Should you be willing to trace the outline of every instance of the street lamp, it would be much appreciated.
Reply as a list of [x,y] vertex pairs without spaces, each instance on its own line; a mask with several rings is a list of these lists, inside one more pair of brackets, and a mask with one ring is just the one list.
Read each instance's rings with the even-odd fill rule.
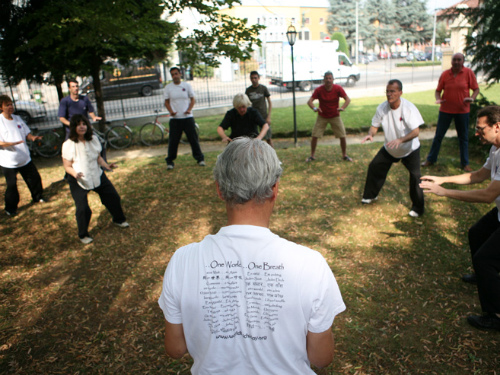
[[294,64],[294,60],[293,47],[296,41],[297,32],[294,26],[290,25],[286,33],[287,38],[289,43],[291,47],[292,72],[292,82],[293,104],[294,126],[294,137],[295,147],[297,147],[297,131],[296,114],[296,110],[295,87]]

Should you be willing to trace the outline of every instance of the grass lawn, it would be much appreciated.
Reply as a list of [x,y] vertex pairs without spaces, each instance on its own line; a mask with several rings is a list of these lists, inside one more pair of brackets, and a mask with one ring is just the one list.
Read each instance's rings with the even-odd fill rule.
[[[347,110],[341,116],[348,133],[357,133],[366,131],[371,124],[371,120],[378,105],[387,99],[382,95],[378,97],[370,97],[359,99],[352,99],[351,103]],[[422,92],[403,94],[403,97],[413,103],[417,106],[427,126],[435,126],[438,118],[439,106],[435,104],[434,94],[435,90],[430,90]],[[272,111],[272,125],[273,137],[278,138],[289,137],[293,136],[293,112],[291,108],[274,108]],[[310,136],[313,127],[315,122],[316,116],[307,105],[296,106],[297,126],[299,136]],[[197,117],[196,120],[200,127],[200,137],[204,140],[210,140],[219,139],[216,130],[223,118],[223,115],[203,117]],[[481,91],[483,95],[493,102],[500,103],[500,85],[496,84],[487,89],[485,85],[481,85]],[[332,134],[329,126],[325,134]],[[346,90],[349,95],[349,89]]]
[[[37,160],[50,202],[30,206],[28,189],[20,182],[21,203],[18,217],[10,219],[0,214],[0,372],[6,374],[188,374],[191,362],[188,355],[181,360],[170,360],[164,355],[163,344],[164,318],[157,304],[165,268],[173,252],[179,247],[216,232],[226,223],[224,205],[217,197],[210,173],[218,152],[206,153],[207,168],[199,168],[188,154],[179,157],[174,171],[167,174],[163,157],[126,160],[110,177],[121,196],[130,229],[121,229],[111,224],[111,218],[94,193],[89,195],[94,215],[89,229],[95,243],[87,246],[81,244],[77,237],[74,206],[67,185],[60,181],[64,171],[58,162],[52,167]],[[367,166],[381,144],[351,145],[349,151],[355,163],[340,162],[339,146],[318,146],[317,161],[306,165],[309,147],[277,150],[285,168],[271,229],[280,236],[318,250],[326,257],[339,283],[347,308],[333,323],[337,349],[333,364],[318,374],[497,374],[500,367],[500,333],[483,332],[470,327],[464,319],[470,313],[481,313],[476,288],[459,280],[460,275],[469,271],[471,266],[466,229],[493,206],[458,202],[434,196],[427,196],[426,214],[420,219],[409,218],[408,174],[401,164],[393,166],[377,203],[363,207],[360,202]],[[458,153],[456,139],[444,139],[439,164],[428,170],[434,174],[456,174]],[[477,169],[485,160],[473,152],[470,164]],[[424,141],[421,155],[428,153],[430,142]],[[0,180],[0,195],[4,196],[5,184],[3,176]]]

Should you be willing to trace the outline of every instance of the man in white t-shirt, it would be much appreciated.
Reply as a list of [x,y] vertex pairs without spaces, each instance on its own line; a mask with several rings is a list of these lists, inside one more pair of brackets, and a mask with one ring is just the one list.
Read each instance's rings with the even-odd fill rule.
[[[467,317],[468,323],[479,329],[500,331],[500,212],[500,106],[489,106],[480,110],[477,115],[476,133],[482,144],[492,144],[489,156],[482,168],[474,172],[470,172],[455,176],[438,177],[434,176],[423,176],[420,186],[424,189],[424,193],[430,193],[466,202],[483,203],[490,203],[495,202],[496,206],[469,229],[468,234],[473,266],[475,274],[464,275],[461,280],[471,283],[477,283],[478,293],[483,315],[471,315]],[[486,188],[470,190],[457,190],[444,188],[440,185],[447,183],[466,185],[481,183],[489,178],[492,180]]]
[[422,117],[415,105],[401,97],[402,93],[402,82],[395,79],[389,81],[386,88],[387,101],[379,105],[377,109],[367,136],[361,142],[372,141],[380,126],[382,126],[385,138],[384,145],[369,165],[363,196],[362,203],[369,204],[376,200],[385,182],[388,173],[393,163],[401,162],[409,172],[410,176],[409,188],[412,207],[409,213],[410,217],[418,217],[424,214],[424,194],[419,186],[421,174],[420,169],[420,156],[419,127],[424,124]]
[[13,102],[9,96],[5,95],[0,95],[0,166],[5,177],[6,182],[5,201],[5,211],[7,215],[12,217],[16,215],[20,198],[17,186],[17,174],[20,173],[29,189],[32,196],[33,202],[44,202],[42,181],[39,173],[31,158],[29,148],[25,141],[35,141],[42,138],[41,136],[35,136],[31,133],[29,128],[20,117],[13,114],[14,110]]
[[181,73],[178,67],[174,67],[170,69],[173,82],[166,85],[164,92],[165,106],[169,112],[171,117],[169,124],[169,135],[168,154],[166,160],[168,170],[174,169],[174,161],[177,156],[178,146],[184,131],[191,146],[192,154],[199,166],[205,166],[204,155],[201,150],[195,123],[192,112],[195,102],[194,92],[191,86],[187,83],[181,81]]
[[188,351],[194,360],[191,372],[195,374],[314,374],[309,364],[321,367],[328,365],[333,360],[334,348],[332,329],[333,317],[346,309],[337,284],[328,264],[320,253],[281,238],[269,230],[269,223],[278,192],[278,184],[282,171],[281,164],[273,148],[261,140],[240,137],[229,143],[217,160],[214,175],[218,196],[225,202],[229,224],[216,234],[207,236],[200,242],[179,248],[172,257],[165,273],[162,292],[158,302],[166,318],[165,345],[167,354],[174,358],[180,358]]

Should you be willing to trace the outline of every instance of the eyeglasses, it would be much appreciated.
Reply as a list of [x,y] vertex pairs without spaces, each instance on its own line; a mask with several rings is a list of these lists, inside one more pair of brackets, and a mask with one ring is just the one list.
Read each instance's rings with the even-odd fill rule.
[[483,133],[484,131],[487,127],[487,126],[482,127],[476,126],[476,131],[479,132]]

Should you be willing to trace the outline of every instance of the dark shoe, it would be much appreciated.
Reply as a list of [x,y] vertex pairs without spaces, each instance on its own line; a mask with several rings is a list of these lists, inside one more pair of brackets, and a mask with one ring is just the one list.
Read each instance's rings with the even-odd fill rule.
[[10,217],[13,217],[17,215],[17,212],[10,212],[6,210],[5,211],[6,215]]
[[483,315],[471,315],[467,317],[467,322],[474,327],[483,330],[493,330],[500,331],[500,319],[494,314],[487,314]]
[[420,166],[424,167],[428,167],[433,165],[434,163],[427,160],[426,160],[420,164],[422,165]]
[[475,274],[467,274],[463,275],[462,278],[461,278],[463,282],[474,284],[477,284],[477,279]]

